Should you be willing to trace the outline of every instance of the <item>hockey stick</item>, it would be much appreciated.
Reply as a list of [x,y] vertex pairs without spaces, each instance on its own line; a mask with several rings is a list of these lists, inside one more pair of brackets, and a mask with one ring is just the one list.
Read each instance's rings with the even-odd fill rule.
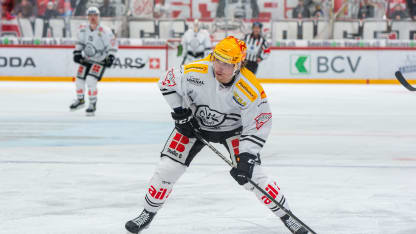
[[[260,187],[253,181],[249,178],[246,177],[249,183],[253,185],[253,186],[270,200],[273,202],[288,215],[290,216],[298,222],[304,227],[312,234],[316,234],[316,232],[315,232],[298,218],[290,211],[288,210],[284,207],[278,202],[269,194],[263,189]],[[194,133],[197,139],[204,143],[207,146],[222,159],[226,162],[229,166],[234,167],[233,163],[228,159],[212,145],[200,135],[198,131],[195,130]]]
[[410,91],[416,91],[416,88],[409,84],[410,83],[406,80],[401,72],[402,71],[396,71],[395,74],[396,77],[399,82],[406,88]]

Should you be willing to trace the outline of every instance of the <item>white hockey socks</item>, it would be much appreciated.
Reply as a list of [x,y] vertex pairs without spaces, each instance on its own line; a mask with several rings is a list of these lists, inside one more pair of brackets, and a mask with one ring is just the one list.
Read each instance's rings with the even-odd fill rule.
[[[289,205],[280,188],[277,184],[275,180],[270,179],[263,171],[261,166],[256,165],[253,171],[252,180],[256,183],[262,188],[272,197],[284,207],[289,210]],[[279,217],[283,217],[286,213],[280,209],[276,204],[269,199],[262,193],[256,189],[250,184],[248,183],[243,186],[247,189],[254,192],[257,198],[276,215]]]
[[97,91],[97,86],[98,80],[96,78],[89,75],[88,75],[86,79],[86,81],[88,88],[88,94],[90,103],[96,103],[97,99],[98,89]]
[[83,100],[84,98],[85,81],[85,80],[77,78],[76,78],[75,82],[76,90],[76,95],[78,100]]
[[174,184],[186,170],[186,166],[178,163],[167,157],[162,157],[152,177],[149,182],[148,190],[146,192],[145,198],[144,207],[147,211],[156,213],[163,205],[171,193]]

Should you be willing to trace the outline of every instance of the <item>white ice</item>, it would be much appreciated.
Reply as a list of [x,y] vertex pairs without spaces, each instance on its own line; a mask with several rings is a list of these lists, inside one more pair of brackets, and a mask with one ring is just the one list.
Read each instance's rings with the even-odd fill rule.
[[[95,117],[86,117],[84,110],[69,112],[68,107],[74,96],[73,83],[29,83],[1,82],[0,90],[0,234],[124,234],[124,223],[140,213],[147,183],[159,159],[159,153],[173,126],[167,105],[154,83],[99,83],[98,109]],[[264,86],[269,98],[274,116],[273,130],[262,153],[262,161],[267,172],[277,179],[295,214],[318,233],[337,234],[368,234],[379,233],[416,234],[416,95],[399,86],[313,85],[290,85],[274,84]],[[168,201],[144,234],[214,234],[288,233],[278,218],[273,215],[249,192],[240,187],[228,174],[229,167],[207,148],[198,155],[185,174],[176,185]]]

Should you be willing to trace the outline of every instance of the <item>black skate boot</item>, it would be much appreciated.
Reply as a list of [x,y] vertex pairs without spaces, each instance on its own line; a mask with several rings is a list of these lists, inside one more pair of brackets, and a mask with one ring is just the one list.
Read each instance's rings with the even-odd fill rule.
[[85,103],[85,100],[83,99],[76,99],[70,106],[70,110],[73,111],[80,109],[80,108],[84,107]]
[[129,221],[125,224],[125,228],[131,233],[135,234],[139,233],[144,229],[148,228],[149,225],[156,214],[156,213],[149,212],[144,209],[140,215],[134,219],[133,219]]
[[86,115],[89,116],[93,116],[95,115],[96,107],[96,102],[92,103],[91,102],[86,110]]
[[287,228],[294,234],[307,234],[308,232],[303,226],[287,214],[282,217],[281,218],[282,221]]

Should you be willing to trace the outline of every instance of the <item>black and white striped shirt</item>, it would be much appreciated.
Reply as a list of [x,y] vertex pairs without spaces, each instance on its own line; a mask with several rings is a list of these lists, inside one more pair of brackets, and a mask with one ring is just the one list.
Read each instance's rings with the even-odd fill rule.
[[251,33],[245,35],[243,40],[244,40],[247,46],[247,51],[246,60],[256,62],[257,58],[259,58],[262,60],[266,59],[269,56],[270,52],[269,44],[266,39],[262,36],[256,37]]

